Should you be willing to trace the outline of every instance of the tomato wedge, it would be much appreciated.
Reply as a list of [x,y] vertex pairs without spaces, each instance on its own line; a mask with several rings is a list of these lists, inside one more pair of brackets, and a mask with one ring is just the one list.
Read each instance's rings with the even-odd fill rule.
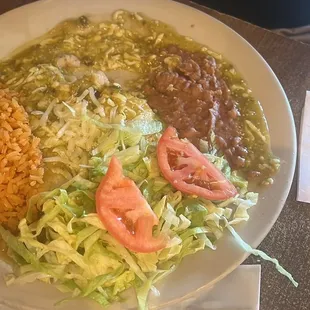
[[102,222],[110,234],[123,245],[130,250],[137,252],[147,253],[157,251],[164,248],[166,244],[166,239],[162,236],[154,238],[152,234],[152,230],[153,226],[158,224],[158,219],[134,182],[123,175],[122,166],[117,157],[112,157],[107,173],[103,178],[96,192],[96,210]]
[[159,166],[163,176],[178,190],[184,193],[198,196],[210,200],[225,200],[236,195],[237,194],[237,190],[213,164],[191,143],[185,140],[181,140],[178,138],[176,129],[170,126],[165,131],[158,143],[157,152]]

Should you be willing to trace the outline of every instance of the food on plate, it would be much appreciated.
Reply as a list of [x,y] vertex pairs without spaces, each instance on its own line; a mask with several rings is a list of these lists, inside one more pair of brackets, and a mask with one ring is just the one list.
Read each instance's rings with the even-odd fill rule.
[[268,128],[259,103],[254,100],[249,89],[240,78],[233,67],[225,61],[218,55],[213,57],[200,51],[189,52],[182,50],[179,46],[171,45],[160,49],[160,55],[165,66],[152,73],[144,88],[147,95],[149,106],[156,110],[160,117],[167,123],[174,126],[179,132],[180,138],[186,138],[199,147],[201,139],[211,144],[215,144],[228,161],[232,169],[242,171],[247,179],[254,179],[262,181],[272,176],[279,169],[279,161],[271,152]]
[[176,129],[170,126],[165,131],[159,141],[157,149],[157,153],[158,163],[162,174],[174,187],[184,193],[191,195],[195,195],[210,200],[226,200],[236,196],[238,192],[234,186],[222,173],[218,168],[214,165],[192,144],[188,141],[180,140],[177,135]]
[[111,235],[129,250],[142,253],[146,253],[155,252],[164,248],[166,244],[164,237],[160,236],[155,239],[152,235],[153,226],[157,226],[159,222],[158,218],[151,208],[139,189],[133,181],[123,175],[122,166],[119,160],[113,156],[109,164],[108,170],[101,182],[96,192],[96,205],[98,216]]
[[[9,123],[0,123],[1,133],[5,138],[1,143],[0,167],[5,173],[1,175],[0,194],[11,198],[11,182],[19,168],[13,171],[8,147],[16,148],[16,158],[25,173],[17,176],[27,185],[22,188],[13,186],[13,193],[19,196],[15,204],[0,206],[0,235],[5,245],[3,249],[16,268],[6,279],[7,285],[28,283],[38,280],[55,285],[59,290],[72,293],[72,298],[89,298],[104,306],[122,300],[124,291],[132,287],[136,290],[139,309],[147,309],[147,298],[149,291],[157,292],[155,285],[176,269],[184,257],[208,248],[216,251],[216,242],[228,230],[244,250],[269,260],[296,285],[294,279],[273,259],[243,242],[233,227],[249,219],[248,210],[257,204],[258,194],[252,191],[250,181],[256,184],[273,184],[272,176],[279,169],[280,161],[271,152],[268,128],[260,104],[254,99],[248,86],[230,63],[220,55],[186,37],[181,36],[168,26],[135,13],[116,11],[111,21],[95,22],[85,16],[61,23],[44,36],[35,40],[32,44],[0,62],[0,81],[5,90],[1,92],[1,118],[9,119]],[[7,220],[2,220],[3,214],[14,215],[18,220],[18,229]]]
[[19,221],[24,217],[27,210],[27,200],[38,191],[38,187],[43,183],[43,176],[44,170],[42,166],[42,153],[38,147],[40,139],[32,135],[28,116],[23,107],[18,104],[18,93],[10,92],[6,89],[2,89],[0,84],[0,224],[8,228],[13,231],[16,231]]

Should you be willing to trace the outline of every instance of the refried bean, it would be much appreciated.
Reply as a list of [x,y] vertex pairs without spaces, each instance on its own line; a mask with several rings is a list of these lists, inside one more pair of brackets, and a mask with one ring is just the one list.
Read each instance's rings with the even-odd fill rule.
[[248,151],[242,140],[243,132],[241,117],[237,102],[233,100],[228,87],[221,75],[216,61],[212,57],[202,53],[192,53],[182,50],[175,46],[169,46],[161,51],[162,57],[166,59],[172,58],[177,59],[176,63],[172,66],[167,65],[167,70],[154,73],[151,77],[147,85],[145,85],[144,90],[148,98],[148,103],[166,123],[175,127],[178,131],[181,138],[186,138],[198,147],[200,139],[211,142],[212,132],[214,133],[216,144],[225,156],[232,168],[236,170],[244,168]]

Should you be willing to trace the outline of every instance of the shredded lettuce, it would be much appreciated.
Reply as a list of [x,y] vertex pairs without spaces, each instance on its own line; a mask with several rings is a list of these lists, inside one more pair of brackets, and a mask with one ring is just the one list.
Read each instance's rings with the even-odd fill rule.
[[133,128],[135,131],[139,132],[143,135],[149,135],[161,132],[163,128],[163,126],[161,122],[156,120],[146,120],[138,119],[133,121],[132,120],[129,124],[129,127]]
[[[20,266],[19,276],[9,275],[8,284],[29,282],[39,280],[57,284],[58,289],[71,291],[73,298],[88,297],[103,305],[107,305],[120,298],[124,290],[134,286],[137,290],[140,309],[146,309],[146,297],[150,289],[156,291],[152,284],[171,273],[185,256],[193,254],[207,247],[215,250],[214,243],[223,232],[224,227],[221,226],[220,217],[226,214],[228,221],[232,216],[232,223],[247,219],[247,209],[255,205],[257,198],[256,194],[247,193],[244,198],[236,198],[218,205],[202,199],[185,196],[180,192],[175,190],[161,177],[155,154],[156,148],[151,147],[145,148],[140,137],[136,145],[130,146],[124,142],[126,148],[113,152],[121,161],[127,174],[134,175],[142,193],[149,202],[159,219],[159,224],[155,229],[154,234],[165,233],[170,239],[165,249],[157,252],[146,254],[130,252],[109,235],[95,212],[94,196],[98,183],[107,170],[110,156],[93,157],[90,162],[92,169],[88,179],[78,175],[58,189],[49,192],[41,193],[31,199],[27,220],[22,220],[19,226],[21,235],[17,238],[0,228],[1,235],[10,245],[12,256]],[[227,205],[235,206],[234,213]],[[57,270],[53,267],[58,265],[62,267]]]
[[[192,196],[185,195],[174,189],[161,175],[156,156],[156,147],[159,137],[158,133],[162,130],[162,124],[153,118],[149,119],[134,118],[127,121],[123,119],[119,124],[111,124],[93,115],[84,114],[83,130],[98,136],[91,136],[92,144],[96,141],[96,148],[88,147],[89,156],[82,168],[70,179],[54,190],[41,193],[30,199],[27,217],[19,223],[20,234],[17,238],[0,226],[0,235],[8,245],[10,255],[19,267],[17,274],[9,274],[6,280],[8,285],[28,283],[36,280],[55,284],[60,291],[71,292],[71,297],[58,302],[63,303],[74,298],[87,297],[103,306],[107,306],[116,301],[123,300],[123,291],[135,287],[139,310],[147,310],[147,297],[150,291],[158,293],[154,285],[175,270],[184,257],[205,249],[216,250],[216,240],[222,237],[227,228],[244,250],[274,263],[279,272],[285,275],[297,286],[292,276],[281,267],[278,262],[259,250],[254,250],[239,237],[232,226],[249,219],[249,209],[257,204],[259,194],[248,191],[248,182],[231,170],[226,160],[214,151],[204,154],[238,189],[239,195],[222,202],[214,202]],[[166,234],[169,238],[166,248],[160,251],[148,254],[131,252],[115,240],[107,231],[96,213],[95,193],[101,179],[106,173],[112,156],[116,156],[121,162],[124,168],[124,173],[134,181],[158,217],[159,223],[154,229],[153,235]],[[79,117],[81,112],[77,106],[73,106],[75,114],[66,105],[62,105],[70,117]],[[55,146],[58,156],[71,160],[63,147]],[[84,163],[79,156],[78,164]],[[76,127],[76,134],[82,127]],[[211,145],[202,145],[207,149]]]
[[227,221],[224,217],[223,219],[226,222],[226,226],[229,231],[233,236],[241,248],[248,253],[253,255],[258,256],[265,260],[273,263],[278,271],[283,275],[288,278],[295,287],[298,287],[298,283],[294,280],[293,276],[280,265],[277,259],[271,257],[262,251],[257,249],[253,249],[252,247],[242,240],[242,239],[237,233],[234,229]]
[[147,301],[148,295],[151,289],[151,287],[156,276],[157,275],[154,275],[148,279],[141,285],[136,288],[136,292],[137,296],[139,310],[146,310],[148,309],[148,305]]
[[[19,226],[20,234],[17,238],[0,226],[0,235],[10,248],[10,254],[20,267],[17,275],[10,274],[6,279],[8,285],[27,283],[37,280],[55,284],[60,290],[72,292],[72,298],[88,297],[101,305],[106,306],[117,300],[121,300],[124,291],[133,286],[136,290],[139,309],[147,309],[147,297],[150,290],[157,292],[154,284],[168,275],[175,269],[185,256],[191,255],[206,248],[216,249],[216,240],[223,235],[225,228],[229,230],[244,250],[274,263],[279,272],[285,275],[296,285],[297,284],[290,274],[281,267],[278,262],[259,250],[254,250],[239,237],[232,226],[249,219],[248,210],[257,203],[258,194],[246,191],[242,197],[238,196],[216,204],[210,201],[183,195],[166,184],[158,188],[156,181],[159,177],[158,166],[152,163],[153,153],[152,147],[144,155],[128,161],[128,157],[124,156],[124,165],[130,173],[138,175],[144,180],[139,185],[142,193],[150,203],[159,219],[159,224],[155,229],[154,234],[165,233],[170,239],[165,249],[152,253],[132,253],[110,236],[95,212],[94,195],[99,180],[107,171],[102,167],[107,165],[108,160],[97,158],[92,159],[94,174],[86,182],[80,176],[63,188],[39,194],[31,199],[31,208],[43,212],[42,216],[35,220],[36,213],[22,220]],[[140,152],[140,146],[136,146],[136,152]],[[123,151],[132,152],[131,147]],[[61,303],[70,300],[65,298]]]
[[206,219],[207,213],[208,215],[208,210],[205,206],[203,202],[193,198],[187,198],[182,201],[178,206],[177,211],[178,213],[183,215],[186,216],[191,223],[190,227],[198,227],[203,226]]

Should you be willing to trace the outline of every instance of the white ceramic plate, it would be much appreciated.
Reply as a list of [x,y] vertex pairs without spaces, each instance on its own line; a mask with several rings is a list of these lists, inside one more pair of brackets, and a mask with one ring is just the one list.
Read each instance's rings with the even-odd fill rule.
[[[174,26],[181,34],[189,36],[223,55],[235,65],[245,78],[252,89],[255,97],[261,102],[270,127],[273,152],[282,159],[281,170],[275,179],[275,183],[271,188],[261,192],[259,203],[251,212],[251,218],[248,223],[238,227],[238,231],[244,240],[254,247],[258,246],[269,231],[276,220],[284,204],[290,188],[295,167],[296,151],[295,127],[290,107],[284,92],[278,80],[270,68],[260,55],[242,38],[228,27],[208,15],[184,5],[166,0],[115,0],[111,1],[97,0],[45,0],[23,7],[0,16],[0,57],[5,57],[14,49],[28,41],[46,32],[62,20],[84,14],[101,16],[106,19],[116,9],[126,9],[131,11],[142,12],[152,18],[160,20]],[[162,296],[151,298],[151,305],[164,305],[176,303],[201,287],[210,286],[224,277],[239,265],[245,258],[247,254],[240,250],[232,238],[228,234],[219,242],[217,251],[206,250],[186,258],[176,271],[158,286]],[[4,284],[0,279],[0,309],[20,309],[17,305],[24,305],[25,309],[46,310],[53,309],[53,303],[63,296],[53,288],[39,283],[27,286],[6,288]],[[98,308],[79,301],[72,304],[67,304],[61,309],[68,309],[73,307],[77,310]],[[5,268],[0,266],[0,275],[5,273]]]

